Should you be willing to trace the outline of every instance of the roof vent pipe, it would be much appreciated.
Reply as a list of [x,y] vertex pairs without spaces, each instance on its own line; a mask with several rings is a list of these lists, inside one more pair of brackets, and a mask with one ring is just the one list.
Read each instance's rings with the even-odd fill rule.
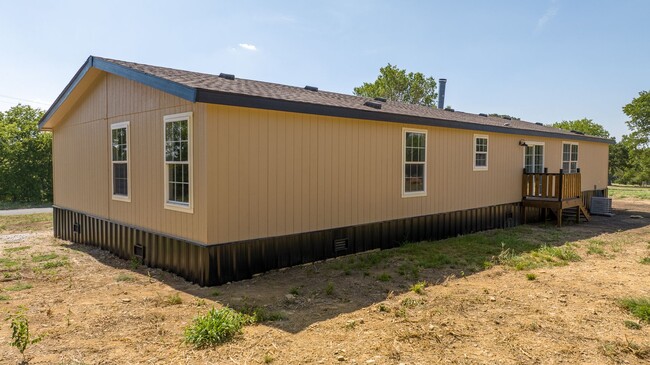
[[439,92],[438,105],[438,109],[444,109],[444,103],[446,84],[447,80],[443,78],[439,79]]

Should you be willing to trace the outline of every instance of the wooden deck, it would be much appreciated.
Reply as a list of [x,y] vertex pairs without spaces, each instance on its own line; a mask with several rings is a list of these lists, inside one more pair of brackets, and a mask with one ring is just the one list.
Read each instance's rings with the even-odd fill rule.
[[[582,216],[589,222],[590,216],[583,204],[581,194],[581,172],[565,174],[561,169],[559,173],[528,173],[524,170],[522,185],[522,205],[525,207],[535,207],[544,209],[544,218],[546,218],[549,210],[556,216],[558,226],[562,225],[563,214],[566,209],[575,209],[575,219],[578,224]],[[526,223],[526,211],[524,208],[523,213],[523,222]]]

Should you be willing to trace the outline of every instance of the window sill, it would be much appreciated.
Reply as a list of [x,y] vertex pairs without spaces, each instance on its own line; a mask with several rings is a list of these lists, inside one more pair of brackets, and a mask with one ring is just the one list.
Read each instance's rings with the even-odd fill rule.
[[131,200],[130,196],[112,195],[112,200],[124,202],[131,202]]
[[410,193],[402,192],[402,198],[422,197],[426,197],[428,193],[424,192],[412,192]]
[[170,210],[187,213],[192,214],[193,214],[193,208],[191,205],[187,204],[187,205],[167,202],[163,205],[165,209]]
[[474,166],[473,169],[473,171],[488,171],[488,167],[480,167]]

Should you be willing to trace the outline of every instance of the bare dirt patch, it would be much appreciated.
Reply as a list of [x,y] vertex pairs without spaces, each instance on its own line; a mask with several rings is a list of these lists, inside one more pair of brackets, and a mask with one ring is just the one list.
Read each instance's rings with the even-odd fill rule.
[[[469,239],[440,241],[429,245],[438,252],[427,261],[417,261],[423,247],[408,247],[392,255],[367,254],[273,272],[245,281],[204,289],[160,270],[137,266],[98,249],[54,239],[48,230],[26,228],[32,233],[20,237],[19,222],[13,221],[0,240],[0,299],[0,315],[4,317],[24,306],[33,333],[45,337],[26,351],[31,364],[129,364],[140,363],[199,364],[325,364],[346,363],[369,364],[553,364],[595,364],[642,363],[650,361],[650,323],[641,322],[616,304],[621,297],[650,297],[650,267],[640,262],[650,255],[650,202],[625,200],[615,201],[616,217],[595,217],[591,223],[556,228],[537,224],[503,232],[482,233],[471,239],[511,239],[514,246],[521,240],[552,245],[568,242],[581,259],[530,270],[519,270],[500,264],[492,247],[466,253],[461,250]],[[243,310],[262,309],[273,320],[246,327],[234,340],[218,347],[197,350],[183,343],[183,330],[195,316],[225,305]],[[8,345],[11,335],[7,321],[0,321],[0,363],[15,364],[21,360],[18,351]],[[414,283],[424,281],[429,283],[421,295],[409,290]],[[40,218],[31,224],[50,229]],[[637,323],[641,329],[627,325],[625,321]],[[645,218],[631,219],[631,215],[640,215]]]

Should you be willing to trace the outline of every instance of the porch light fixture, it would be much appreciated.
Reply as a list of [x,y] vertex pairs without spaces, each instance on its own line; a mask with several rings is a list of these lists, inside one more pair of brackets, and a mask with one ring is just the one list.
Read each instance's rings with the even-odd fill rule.
[[527,143],[523,140],[520,140],[519,142],[519,146],[528,147]]

